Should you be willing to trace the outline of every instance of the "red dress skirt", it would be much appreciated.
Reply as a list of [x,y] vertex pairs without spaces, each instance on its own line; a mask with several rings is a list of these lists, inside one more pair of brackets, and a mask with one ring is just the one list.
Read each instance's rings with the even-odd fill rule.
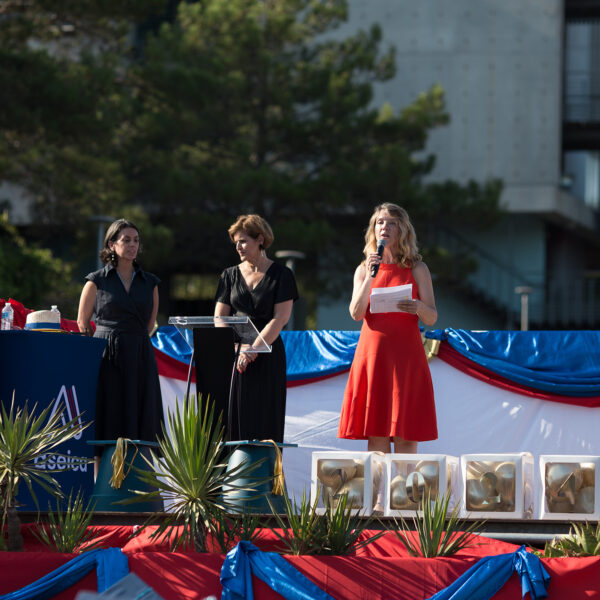
[[[404,312],[372,314],[368,306],[344,395],[338,433],[338,437],[350,439],[367,439],[371,437],[398,437],[412,441],[424,441],[437,439],[437,426],[432,381],[418,325],[418,317]],[[410,268],[401,268],[395,264],[381,264],[372,287],[388,287],[413,283],[413,298],[418,298],[418,288]]]

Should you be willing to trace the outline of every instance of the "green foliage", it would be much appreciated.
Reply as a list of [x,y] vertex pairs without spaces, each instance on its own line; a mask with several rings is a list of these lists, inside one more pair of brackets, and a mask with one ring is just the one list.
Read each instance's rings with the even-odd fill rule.
[[348,504],[348,494],[341,494],[335,506],[328,506],[322,515],[317,510],[319,493],[311,504],[304,491],[299,504],[284,493],[284,515],[279,515],[269,501],[278,529],[272,528],[273,532],[282,543],[283,548],[287,553],[295,555],[347,555],[371,543],[383,535],[384,531],[363,538],[365,532],[373,522],[373,518],[364,518]]
[[364,518],[348,504],[348,494],[344,493],[339,496],[335,505],[331,504],[326,509],[325,513],[326,531],[324,548],[317,554],[345,555],[355,552],[381,537],[386,532],[382,531],[367,537],[363,537],[374,521],[374,517]]
[[324,546],[326,532],[324,521],[317,512],[318,494],[312,504],[304,491],[299,506],[294,499],[290,499],[286,491],[283,496],[284,504],[284,516],[280,515],[267,497],[276,522],[280,530],[272,528],[273,532],[282,543],[282,550],[293,555],[304,555],[317,554]]
[[72,490],[64,503],[60,498],[56,498],[56,514],[52,510],[50,502],[47,517],[47,523],[40,522],[37,531],[34,530],[34,535],[46,548],[52,551],[64,553],[77,553],[94,549],[100,546],[99,542],[94,542],[95,531],[90,526],[95,504],[91,500],[84,506],[83,496],[80,489],[73,499]]
[[254,542],[260,540],[262,533],[262,520],[260,516],[246,511],[238,515],[226,514],[222,509],[218,509],[213,513],[210,531],[213,539],[221,553],[226,553],[233,548],[238,541],[247,541]]
[[48,249],[28,245],[13,226],[9,225],[6,215],[0,215],[0,263],[2,267],[0,271],[0,290],[5,299],[12,297],[20,301],[26,306],[37,306],[47,304],[54,304],[63,305],[62,300],[66,301],[74,291],[71,281],[71,267],[60,260],[54,257]]
[[556,538],[551,541],[546,543],[543,556],[548,557],[566,557],[600,556],[600,522],[595,525],[587,522],[582,525],[574,523],[571,524],[571,529],[568,535],[561,538]]
[[422,513],[422,517],[415,516],[413,520],[418,536],[418,543],[405,531],[409,528],[402,517],[400,527],[397,522],[395,532],[398,538],[404,545],[411,556],[428,558],[440,556],[450,556],[462,549],[475,544],[472,535],[482,526],[483,522],[474,522],[467,525],[466,521],[458,518],[458,507],[456,505],[448,517],[448,508],[450,497],[450,490],[442,497],[438,496],[432,501],[429,492],[423,496],[418,508]]
[[[157,452],[151,450],[149,459],[143,456],[149,470],[135,469],[140,480],[153,489],[149,491],[133,491],[135,495],[131,499],[131,503],[162,497],[169,506],[168,511],[151,537],[170,542],[172,550],[182,547],[194,547],[201,552],[206,552],[206,533],[210,530],[216,511],[235,511],[236,505],[223,492],[223,488],[238,492],[253,492],[253,487],[239,484],[239,480],[246,480],[264,461],[258,461],[250,465],[243,463],[228,470],[224,461],[223,430],[220,417],[214,418],[214,403],[210,401],[197,403],[194,397],[185,400],[169,412]],[[141,531],[157,519],[153,514],[139,530]],[[173,536],[173,529],[183,524],[182,535]],[[265,482],[257,479],[256,486]]]
[[[260,212],[271,222],[277,235],[272,250],[295,249],[307,254],[296,270],[303,296],[314,311],[317,295],[337,296],[351,287],[351,274],[361,257],[362,233],[373,207],[384,199],[406,206],[421,235],[432,224],[490,223],[498,213],[499,188],[486,184],[422,184],[436,162],[433,156],[422,155],[430,131],[449,122],[442,88],[435,84],[404,107],[375,106],[373,87],[396,76],[394,49],[383,44],[381,28],[375,23],[344,38],[334,30],[348,18],[348,0],[209,0],[165,4],[162,0],[55,1],[51,6],[44,0],[7,0],[2,8],[4,26],[0,32],[0,179],[18,184],[33,201],[39,223],[60,225],[60,235],[76,239],[74,255],[89,256],[95,253],[86,219],[95,214],[120,216],[134,207],[145,244],[144,266],[162,275],[168,286],[168,273],[215,274],[236,260],[225,230],[240,212]],[[457,272],[452,250],[449,259],[436,263],[436,274],[443,277],[447,269],[460,278],[474,267],[464,260]],[[444,247],[434,234],[421,241],[441,257]]]
[[[21,549],[12,547],[10,536],[12,530],[17,535],[15,502],[20,483],[25,483],[35,503],[39,507],[34,487],[38,485],[51,494],[62,494],[59,483],[45,467],[49,462],[53,463],[53,472],[63,471],[67,467],[61,467],[57,457],[67,457],[56,451],[58,447],[75,436],[84,428],[88,427],[90,423],[80,426],[77,419],[62,423],[62,411],[50,415],[52,404],[35,416],[36,404],[30,412],[26,403],[21,407],[14,407],[14,394],[8,413],[4,404],[0,406],[0,499],[2,505],[2,518],[0,531],[4,531],[4,526],[8,520],[9,530],[9,549]],[[69,456],[70,463],[87,463],[87,459]]]

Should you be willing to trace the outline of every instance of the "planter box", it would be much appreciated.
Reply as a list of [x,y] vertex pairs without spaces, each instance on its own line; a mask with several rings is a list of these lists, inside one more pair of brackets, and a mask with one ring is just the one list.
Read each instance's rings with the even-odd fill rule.
[[600,520],[600,496],[598,492],[597,483],[600,466],[600,457],[596,456],[558,455],[540,455],[539,460],[539,472],[542,492],[540,496],[539,518],[551,520]]
[[429,493],[432,500],[439,496],[444,496],[450,489],[451,495],[448,509],[452,510],[459,503],[459,458],[452,456],[433,454],[389,454],[385,456],[386,470],[386,482],[384,516],[399,516],[404,517],[422,515],[422,511],[416,509],[423,495]]
[[[381,490],[382,494],[385,487],[385,469],[384,454],[376,452],[366,452],[328,451],[312,453],[311,478],[311,504],[319,494],[318,512],[322,514],[329,503],[335,504],[339,495],[348,492],[348,505],[352,506],[355,511],[366,516],[371,515],[376,504],[378,491]],[[380,503],[383,512],[383,496]]]
[[462,518],[501,519],[527,519],[533,517],[533,457],[529,452],[510,454],[474,454],[462,455],[460,460],[462,497],[460,514]]

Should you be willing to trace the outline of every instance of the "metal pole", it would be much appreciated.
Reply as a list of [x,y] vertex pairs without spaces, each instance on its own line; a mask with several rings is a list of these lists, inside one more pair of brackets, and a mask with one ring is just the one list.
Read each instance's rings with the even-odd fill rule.
[[521,314],[520,327],[521,331],[528,331],[529,327],[528,305],[528,301],[529,295],[533,292],[533,288],[526,286],[519,286],[515,288],[515,293],[520,294],[521,304]]
[[109,223],[111,223],[115,220],[113,217],[104,215],[94,215],[89,217],[89,220],[98,224],[97,229],[97,251],[96,255],[97,263],[97,268],[100,269],[104,266],[99,256],[103,247],[105,231],[104,226]]

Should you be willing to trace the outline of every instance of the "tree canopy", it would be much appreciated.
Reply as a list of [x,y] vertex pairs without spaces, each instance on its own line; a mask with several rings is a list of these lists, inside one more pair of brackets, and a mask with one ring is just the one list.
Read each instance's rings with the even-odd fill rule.
[[337,293],[350,281],[354,264],[360,259],[363,231],[373,207],[384,200],[406,206],[437,268],[444,272],[452,262],[451,254],[441,252],[431,231],[438,224],[492,221],[498,214],[499,183],[425,185],[422,180],[434,168],[434,157],[422,155],[430,130],[448,123],[442,88],[434,84],[406,107],[375,106],[372,87],[395,76],[394,48],[382,48],[381,28],[376,24],[343,38],[335,29],[347,19],[347,0],[202,0],[195,2],[60,0],[0,1],[0,18],[12,24],[0,34],[0,178],[20,184],[35,201],[38,221],[60,225],[85,245],[84,225],[89,215],[143,211],[145,221],[142,233],[151,267],[167,281],[171,273],[215,274],[236,260],[226,235],[227,227],[239,213],[258,212],[270,221],[276,233],[276,249],[295,249],[307,254],[298,271],[304,294]]

